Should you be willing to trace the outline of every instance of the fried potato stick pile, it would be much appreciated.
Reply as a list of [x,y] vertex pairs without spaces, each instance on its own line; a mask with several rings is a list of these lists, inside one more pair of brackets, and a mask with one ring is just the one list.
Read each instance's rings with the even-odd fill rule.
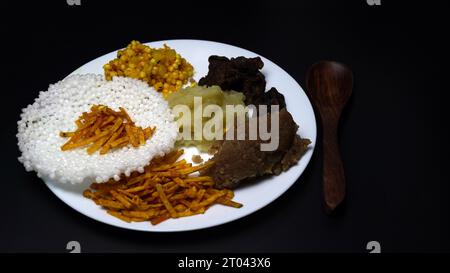
[[214,188],[214,182],[210,176],[196,176],[195,173],[211,166],[213,162],[208,162],[195,166],[183,160],[178,160],[184,150],[175,150],[163,157],[154,159],[149,165],[145,167],[144,173],[134,172],[128,177],[123,176],[119,181],[111,180],[105,183],[92,183],[89,189],[83,191],[84,196],[91,199],[98,205],[106,209],[109,214],[127,222],[138,222],[149,221],[154,225],[171,218],[176,218],[202,214],[215,203],[237,208],[241,208],[242,204],[232,201],[234,194],[232,190],[226,189],[219,190]]
[[120,111],[115,111],[104,105],[93,105],[90,112],[84,112],[75,122],[78,128],[73,132],[60,132],[60,137],[71,137],[61,148],[62,151],[88,146],[87,151],[90,155],[99,150],[99,154],[104,154],[113,149],[126,146],[131,143],[132,147],[138,147],[146,142],[154,133],[156,128],[144,128],[136,126],[124,108],[119,107]]

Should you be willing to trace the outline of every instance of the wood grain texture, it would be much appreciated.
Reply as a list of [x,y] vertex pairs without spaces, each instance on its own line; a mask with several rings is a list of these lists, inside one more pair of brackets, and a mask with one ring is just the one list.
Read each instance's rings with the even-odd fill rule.
[[342,110],[346,104],[351,95],[353,86],[353,77],[352,72],[344,65],[336,62],[322,61],[311,66],[307,73],[306,82],[308,95],[311,100],[320,114],[322,124],[323,140],[323,191],[325,207],[327,213],[331,213],[345,198],[346,188],[344,169],[340,154],[338,142],[338,126]]

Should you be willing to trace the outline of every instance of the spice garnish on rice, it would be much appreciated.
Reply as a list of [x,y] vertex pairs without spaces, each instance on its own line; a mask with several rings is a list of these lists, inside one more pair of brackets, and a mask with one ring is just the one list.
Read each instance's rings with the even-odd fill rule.
[[75,122],[78,128],[73,132],[60,132],[60,137],[71,137],[61,148],[62,151],[65,151],[87,146],[87,150],[88,154],[92,154],[99,150],[99,154],[104,154],[113,149],[123,147],[130,144],[134,147],[138,147],[146,142],[153,134],[156,128],[147,127],[143,129],[142,127],[136,126],[124,108],[119,107],[120,111],[115,111],[108,107],[103,105],[93,105],[90,112],[84,112]]
[[149,221],[154,225],[171,218],[176,218],[202,214],[210,207],[215,204],[220,204],[231,207],[240,208],[242,204],[232,201],[234,194],[232,190],[226,189],[215,189],[213,179],[208,176],[195,176],[194,173],[209,168],[214,163],[210,161],[195,167],[183,160],[178,160],[184,150],[175,150],[161,158],[154,158],[149,165],[145,167],[143,173],[134,172],[128,177],[123,175],[118,182],[112,179],[105,183],[94,183],[82,194],[87,198],[92,199],[96,204],[105,208],[109,214],[127,222],[136,222]]

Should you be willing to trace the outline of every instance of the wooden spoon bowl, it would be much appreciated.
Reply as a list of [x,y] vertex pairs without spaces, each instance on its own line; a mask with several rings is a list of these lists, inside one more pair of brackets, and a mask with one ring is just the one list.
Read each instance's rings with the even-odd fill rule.
[[352,93],[353,83],[353,75],[350,69],[344,65],[336,62],[326,61],[321,61],[311,66],[307,73],[306,79],[307,93],[320,115],[322,124],[323,140],[323,154],[324,158],[323,169],[323,192],[326,211],[330,214],[345,198],[346,185],[343,164],[340,155],[338,141],[338,126],[341,113]]

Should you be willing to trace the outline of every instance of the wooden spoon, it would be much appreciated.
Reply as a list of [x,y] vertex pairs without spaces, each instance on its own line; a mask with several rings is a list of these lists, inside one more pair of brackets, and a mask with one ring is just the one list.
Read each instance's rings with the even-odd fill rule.
[[353,81],[353,77],[352,72],[344,65],[336,62],[322,61],[311,66],[308,71],[306,79],[307,93],[318,111],[319,111],[322,123],[323,139],[323,156],[324,160],[323,167],[323,192],[326,212],[330,213],[342,202],[345,196],[346,187],[343,164],[340,156],[337,133],[340,116],[343,109],[352,93]]

